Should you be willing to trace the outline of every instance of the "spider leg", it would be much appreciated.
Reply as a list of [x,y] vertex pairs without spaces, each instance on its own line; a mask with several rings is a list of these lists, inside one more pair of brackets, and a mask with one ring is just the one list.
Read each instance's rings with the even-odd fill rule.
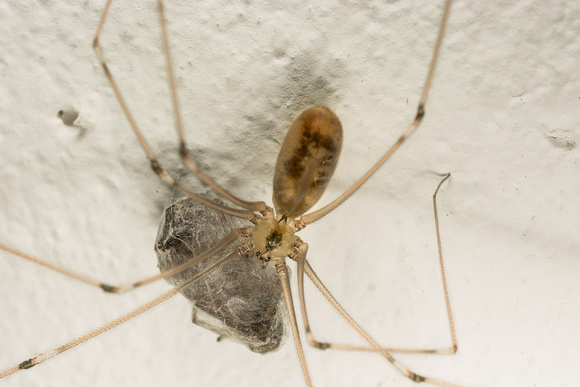
[[235,229],[235,230],[211,248],[192,259],[180,265],[150,277],[129,284],[121,285],[111,285],[81,274],[76,273],[44,261],[0,243],[0,249],[8,252],[19,257],[69,277],[100,288],[106,292],[120,294],[154,282],[160,279],[166,278],[177,274],[191,267],[212,256],[223,249],[236,240],[240,238],[246,237],[248,233],[247,229]]
[[235,196],[215,182],[212,178],[202,171],[189,153],[186,142],[177,91],[173,69],[173,64],[171,59],[170,50],[163,5],[161,0],[158,0],[159,12],[163,41],[164,54],[168,71],[168,77],[175,122],[178,135],[180,156],[183,164],[201,180],[218,193],[233,203],[247,210],[262,212],[268,208],[264,201],[251,202],[245,201]]
[[[418,383],[424,382],[434,385],[448,387],[457,387],[458,385],[437,379],[420,375],[412,371],[393,357],[389,351],[381,347],[344,309],[332,295],[320,280],[304,256],[296,258],[298,263],[299,293],[303,317],[305,321],[305,326],[308,332],[309,328],[307,317],[304,294],[304,285],[303,281],[304,273],[311,279],[313,283],[330,303],[351,326],[369,343],[374,351],[378,352],[384,357],[404,376]],[[333,348],[333,344],[322,343],[322,348]],[[350,348],[341,348],[344,349],[352,349]]]
[[[274,261],[282,286],[285,302],[289,317],[291,327],[295,344],[305,381],[307,386],[311,387],[312,383],[306,362],[303,348],[298,329],[295,311],[290,287],[288,270],[284,258],[281,258]],[[305,256],[307,248],[307,244],[301,244],[299,255],[302,254]]]
[[444,34],[450,11],[452,0],[446,0],[437,38],[433,54],[415,117],[405,131],[380,159],[356,182],[335,200],[318,210],[301,216],[299,222],[299,227],[301,228],[320,219],[332,211],[340,205],[362,186],[399,148],[416,130],[419,126],[425,114],[425,106],[432,82]]
[[[100,38],[112,0],[108,0],[98,27],[93,43],[93,48],[109,82],[118,101],[137,139],[149,160],[152,169],[161,181],[202,203],[212,208],[237,217],[249,220],[254,219],[255,215],[253,210],[242,210],[222,205],[207,199],[195,193],[179,183],[164,169],[158,161],[142,133],[125,100],[114,78],[107,65],[100,42]],[[161,15],[164,37],[166,56],[168,57],[168,49],[166,43],[165,25]],[[173,80],[171,81],[172,89],[172,95],[176,94]],[[159,3],[161,13],[163,9],[161,2]],[[174,109],[177,101],[174,99]],[[181,121],[179,120],[179,127]]]
[[[442,277],[442,281],[450,330],[451,340],[451,344],[449,347],[424,349],[383,347],[380,349],[388,352],[399,353],[432,354],[444,355],[457,353],[457,342],[454,322],[450,304],[443,258],[436,201],[436,197],[442,185],[451,175],[447,174],[439,183],[433,195],[433,205],[440,266]],[[335,349],[361,351],[377,351],[378,349],[372,346],[365,346],[336,343],[328,343],[320,342],[314,338],[310,327],[305,308],[302,311],[307,340],[311,346],[321,349]],[[307,275],[314,281],[320,281],[312,269],[310,268],[311,272],[307,271]],[[298,287],[303,288],[303,284],[301,282]],[[300,305],[304,305],[303,299]],[[301,270],[299,266],[298,270]]]
[[55,349],[26,360],[15,366],[0,373],[0,379],[22,370],[28,369],[40,364],[53,357],[63,353],[125,322],[156,306],[185,289],[189,285],[211,273],[246,252],[235,250],[227,255],[224,255],[190,278],[174,288],[153,300],[129,313],[107,324]]

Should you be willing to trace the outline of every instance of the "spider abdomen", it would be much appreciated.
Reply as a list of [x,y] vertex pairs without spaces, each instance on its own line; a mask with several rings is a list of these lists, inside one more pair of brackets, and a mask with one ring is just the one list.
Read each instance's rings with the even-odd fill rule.
[[277,214],[282,214],[291,219],[296,218],[308,211],[320,198],[325,190],[335,170],[340,153],[342,142],[342,126],[336,114],[326,107],[313,107],[303,112],[294,122],[289,130],[283,143],[278,158],[274,178],[274,186],[273,201]]

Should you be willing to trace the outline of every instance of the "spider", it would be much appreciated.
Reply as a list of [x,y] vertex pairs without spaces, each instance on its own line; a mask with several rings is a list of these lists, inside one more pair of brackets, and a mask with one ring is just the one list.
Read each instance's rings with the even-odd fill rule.
[[[250,252],[267,264],[272,258],[283,273],[284,269],[280,259],[286,256],[305,264],[306,255],[306,245],[301,239],[293,237],[293,233],[298,231],[327,213],[333,208],[316,212],[318,215],[300,217],[305,213],[317,202],[333,172],[338,155],[339,143],[334,143],[328,139],[338,140],[342,135],[338,133],[341,126],[336,117],[330,110],[321,108],[313,108],[305,111],[296,122],[308,122],[299,124],[293,133],[298,133],[300,138],[308,138],[309,144],[324,143],[316,149],[329,153],[322,157],[322,164],[331,166],[326,173],[315,175],[316,186],[321,187],[318,194],[313,194],[309,187],[311,183],[290,189],[296,191],[288,198],[274,195],[275,207],[278,211],[275,217],[269,208],[257,206],[248,206],[247,216],[238,210],[229,212],[238,216],[245,216],[257,226],[253,231],[245,231],[251,240],[244,248],[244,253]],[[292,160],[312,151],[300,151],[298,146],[283,146],[283,149],[295,149],[294,154],[289,156],[280,156],[278,170],[286,170],[277,174],[275,178],[275,192],[280,192],[284,180],[293,175],[297,176],[303,174],[304,170],[309,171],[308,167],[301,166],[301,161]],[[158,176],[175,188],[182,188],[174,181],[170,181],[156,161],[150,152],[149,157],[152,162],[152,166]],[[300,348],[300,341],[294,331],[295,339],[305,379],[309,385],[308,369]],[[311,135],[306,128],[311,127],[315,128],[328,127],[332,128],[333,135],[327,136],[315,133]],[[418,125],[423,115],[423,104],[426,97],[425,93],[413,125],[407,133],[410,134]],[[210,183],[212,187],[235,203],[244,206],[244,204],[228,196],[225,190],[220,191],[217,183]],[[308,199],[315,197],[306,204],[297,204],[291,202],[296,195]],[[256,237],[259,229],[270,230],[260,237]],[[290,293],[285,288],[284,293],[287,304],[290,300]],[[289,245],[280,253],[276,253],[280,247],[280,243]],[[409,374],[411,378],[422,381],[422,377]],[[113,290],[107,285],[99,284],[107,291]],[[393,360],[385,351],[383,355],[391,361]],[[283,227],[273,234],[272,229],[277,227]],[[298,276],[301,277],[302,270],[299,265]],[[312,272],[306,264],[308,273],[313,276]],[[365,181],[360,181],[356,189]],[[262,247],[260,240],[266,241]],[[371,341],[371,345],[378,347],[375,343]],[[101,55],[101,62],[106,63]],[[291,327],[297,328],[294,322]],[[433,78],[429,74],[428,81]],[[292,307],[288,312],[292,315]],[[437,42],[442,42],[440,37]],[[398,148],[392,148],[393,152]],[[283,235],[289,233],[288,237]]]

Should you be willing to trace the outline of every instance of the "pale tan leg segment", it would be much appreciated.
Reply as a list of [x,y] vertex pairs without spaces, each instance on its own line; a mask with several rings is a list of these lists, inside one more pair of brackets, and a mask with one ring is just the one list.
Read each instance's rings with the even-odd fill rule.
[[[453,317],[451,309],[445,272],[440,234],[437,208],[436,201],[436,197],[442,185],[451,175],[447,174],[439,183],[433,195],[433,204],[440,267],[441,271],[443,288],[446,304],[446,308],[449,324],[452,343],[450,347],[426,349],[402,348],[381,347],[381,349],[388,352],[399,353],[434,354],[442,355],[457,353],[457,341]],[[323,343],[315,339],[312,333],[304,305],[304,301],[301,300],[302,311],[307,340],[311,346],[321,349],[334,349],[360,351],[378,351],[373,347],[334,343]],[[299,266],[305,266],[299,262],[298,265],[298,271],[304,270]],[[299,275],[299,288],[303,289],[303,284],[300,280]]]
[[449,172],[439,183],[433,195],[433,200],[434,216],[436,228],[436,232],[440,266],[442,277],[442,283],[443,285],[447,312],[452,342],[452,347],[449,349],[450,353],[456,353],[458,346],[457,341],[454,321],[449,299],[449,295],[445,271],[443,257],[442,246],[440,234],[439,222],[436,198],[438,193],[442,185],[451,175]]
[[299,287],[299,295],[303,314],[306,316],[305,309],[306,311],[303,284],[303,276],[305,272],[319,290],[330,303],[353,328],[371,345],[374,351],[378,352],[384,357],[404,376],[417,383],[425,382],[434,385],[448,387],[459,387],[459,385],[436,379],[420,375],[413,372],[404,365],[396,360],[388,351],[384,349],[367,333],[356,322],[342,307],[323,284],[304,257],[299,255],[297,259],[298,262],[302,261],[302,264],[299,263],[298,270],[298,278],[302,277]]
[[281,258],[274,261],[282,286],[284,296],[294,340],[295,345],[301,366],[301,367],[305,381],[308,387],[312,387],[312,383],[308,369],[297,325],[295,310],[292,297],[287,268],[284,258]]
[[212,256],[222,250],[237,239],[250,236],[247,228],[236,229],[217,244],[211,248],[194,258],[184,263],[164,272],[130,284],[113,286],[57,266],[46,262],[14,249],[0,243],[0,250],[4,250],[19,257],[69,277],[80,281],[84,283],[98,287],[107,292],[118,294],[146,285],[158,280],[172,276],[181,272]]
[[179,293],[188,286],[216,270],[241,255],[243,255],[248,251],[247,247],[241,248],[222,257],[193,276],[166,293],[135,310],[108,324],[66,344],[53,350],[36,356],[0,373],[0,379],[15,373],[21,370],[28,369],[81,344],[131,319],[156,306],[173,296]]
[[[161,181],[174,188],[191,197],[199,202],[217,210],[234,216],[252,221],[255,217],[254,211],[248,210],[242,210],[221,205],[208,199],[198,195],[177,182],[169,173],[162,168],[144,137],[129,109],[106,63],[99,40],[112,0],[108,0],[101,19],[94,39],[93,46],[94,50],[117,99],[132,129],[151,164],[151,167]],[[176,93],[172,82],[172,94]],[[181,119],[179,119],[179,125],[181,125]],[[177,111],[175,115],[180,115]]]
[[159,12],[163,41],[163,48],[165,57],[174,115],[179,141],[179,151],[183,164],[201,180],[209,186],[215,191],[233,203],[248,210],[262,212],[267,209],[266,203],[262,201],[254,202],[245,201],[235,196],[216,183],[213,179],[203,172],[191,156],[188,151],[184,133],[183,124],[177,92],[171,57],[163,5],[161,0],[158,0]]
[[433,54],[426,79],[418,106],[417,113],[413,121],[390,149],[383,155],[379,161],[346,191],[331,203],[320,209],[311,213],[303,215],[297,223],[299,229],[303,228],[307,225],[320,219],[332,211],[340,205],[362,186],[398,149],[404,142],[407,138],[411,136],[419,126],[425,114],[425,104],[430,90],[433,77],[449,14],[452,0],[446,0],[438,34]]

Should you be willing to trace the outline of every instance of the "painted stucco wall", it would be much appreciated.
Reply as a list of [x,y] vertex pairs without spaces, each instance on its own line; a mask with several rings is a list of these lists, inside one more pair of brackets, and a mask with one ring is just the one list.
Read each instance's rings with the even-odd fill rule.
[[[429,347],[449,342],[437,258],[430,197],[443,172],[453,174],[440,193],[440,217],[450,291],[460,348],[457,356],[398,356],[416,372],[461,384],[487,386],[570,386],[580,357],[580,284],[580,160],[580,2],[457,2],[454,6],[423,126],[378,174],[334,213],[302,231],[302,238],[310,244],[309,259],[322,279],[360,323],[381,342],[393,346]],[[439,22],[441,5],[430,2],[343,4],[327,2],[270,3],[225,2],[170,2],[166,15],[188,139],[209,175],[241,197],[271,201],[271,183],[277,151],[291,120],[305,107],[323,103],[338,114],[344,126],[344,146],[336,174],[321,203],[329,202],[354,182],[396,139],[414,115]],[[160,214],[173,195],[151,172],[91,48],[104,2],[1,2],[0,8],[0,241],[51,262],[111,283],[131,282],[157,272],[153,244]],[[0,385],[303,386],[295,350],[290,342],[275,354],[260,356],[235,343],[215,343],[215,335],[192,325],[187,303],[178,297],[94,341],[31,370],[13,376]],[[69,341],[135,308],[170,287],[162,282],[118,298],[0,252],[0,368],[4,368]],[[180,174],[155,2],[134,6],[115,2],[102,41],[110,67],[146,137],[169,171]],[[377,355],[305,350],[315,386],[414,386]],[[312,286],[307,287],[314,332],[323,339],[357,342],[357,336],[332,312]],[[75,127],[64,125],[56,113],[70,105],[80,114]],[[200,190],[194,179],[181,180]]]

